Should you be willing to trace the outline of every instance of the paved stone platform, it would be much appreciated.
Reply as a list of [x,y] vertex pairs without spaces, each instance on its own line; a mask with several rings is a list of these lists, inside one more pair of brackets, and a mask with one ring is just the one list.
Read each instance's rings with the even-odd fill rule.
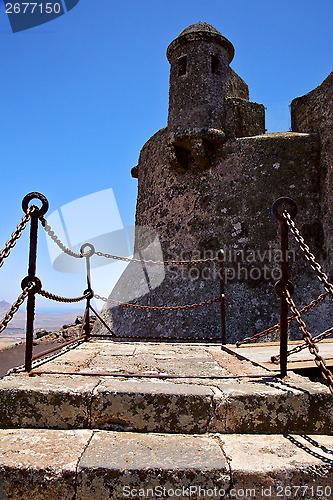
[[21,372],[6,377],[0,381],[0,420],[2,428],[101,429],[125,431],[183,433],[203,433],[210,432],[233,433],[315,433],[328,434],[333,432],[333,398],[326,386],[290,372],[289,376],[282,381],[276,374],[245,360],[240,360],[232,354],[222,351],[218,345],[168,344],[127,344],[105,341],[95,341],[81,344],[77,347],[54,357],[33,369],[33,377]]
[[107,431],[71,430],[66,431],[19,429],[15,430],[0,430],[0,498],[15,500],[102,500],[128,498],[161,498],[200,499],[204,498],[267,499],[287,498],[326,499],[333,498],[333,436],[258,435],[220,434],[199,435],[128,433]]
[[201,498],[272,499],[282,498],[331,499],[333,495],[333,399],[328,387],[291,372],[282,381],[274,372],[222,350],[219,345],[197,344],[123,343],[102,340],[95,340],[64,351],[35,364],[30,376],[19,370],[0,380],[0,500],[101,500],[129,498]]

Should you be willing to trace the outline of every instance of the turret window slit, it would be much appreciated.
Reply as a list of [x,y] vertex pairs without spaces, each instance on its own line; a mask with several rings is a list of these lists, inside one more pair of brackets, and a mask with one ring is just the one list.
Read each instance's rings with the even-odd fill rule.
[[178,76],[185,75],[187,71],[187,56],[183,56],[179,58],[178,59]]

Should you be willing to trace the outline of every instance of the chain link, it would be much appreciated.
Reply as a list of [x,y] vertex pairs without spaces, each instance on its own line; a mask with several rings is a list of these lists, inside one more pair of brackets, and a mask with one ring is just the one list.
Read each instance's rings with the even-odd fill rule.
[[5,316],[0,323],[0,334],[6,328],[8,324],[12,319],[14,315],[18,310],[21,305],[22,305],[30,290],[34,287],[34,283],[30,283],[22,292],[6,314]]
[[74,298],[67,298],[60,296],[55,295],[44,290],[41,290],[37,293],[48,299],[60,302],[69,303],[74,303],[88,298],[92,296],[90,293],[85,294],[82,296]]
[[[109,259],[127,262],[131,262],[145,264],[149,264],[162,265],[166,267],[174,265],[191,265],[206,264],[220,261],[218,257],[207,259],[187,261],[158,261],[139,259],[119,256],[102,252],[98,250],[95,255]],[[59,238],[54,232],[51,227],[43,216],[41,216],[40,219],[42,225],[48,235],[57,245],[62,251],[71,256],[77,258],[82,258],[88,255],[92,255],[88,252],[81,254],[74,252],[64,245]]]
[[[280,326],[280,323],[278,323],[265,330],[254,335],[253,336],[244,338],[242,341],[236,342],[236,347],[239,347],[244,344],[249,343],[263,337],[268,335],[268,334],[278,330]],[[290,317],[289,319],[288,317],[288,323],[289,321]]]
[[[315,337],[313,337],[313,341],[314,343],[318,343],[327,338],[333,334],[333,327]],[[303,344],[297,346],[287,351],[287,356],[289,356],[296,353],[301,351],[307,348],[307,344],[303,342]],[[272,356],[271,359],[272,362],[275,363],[279,362],[280,358],[279,354],[276,356]]]
[[198,260],[186,261],[157,261],[140,259],[123,257],[97,251],[96,255],[110,259],[136,263],[147,264],[162,265],[166,267],[169,266],[195,265],[200,264],[206,264],[214,262],[219,262],[219,260],[216,256],[216,258]]
[[29,207],[27,213],[24,214],[21,221],[17,226],[16,230],[12,233],[11,238],[6,242],[5,247],[0,253],[0,267],[3,265],[4,259],[8,257],[12,248],[14,247],[17,241],[20,237],[27,224],[31,217],[31,214],[38,208],[33,205]]
[[316,261],[315,257],[310,250],[309,246],[306,244],[304,239],[300,233],[289,213],[285,210],[282,214],[285,218],[289,228],[299,245],[306,259],[310,264],[311,268],[315,271],[320,282],[324,284],[325,289],[333,298],[333,286],[328,280],[328,276],[324,273],[320,264]]
[[109,299],[96,294],[94,294],[94,297],[105,302],[124,307],[149,311],[169,311],[184,310],[207,306],[221,301],[221,298],[214,299],[207,301],[202,302],[189,305],[173,306],[144,306],[119,302],[112,299]]
[[302,319],[300,313],[297,308],[290,294],[289,290],[286,287],[283,291],[283,294],[285,297],[291,310],[295,316],[299,328],[303,335],[303,337],[311,354],[315,357],[315,362],[320,369],[324,378],[326,379],[329,385],[329,388],[333,395],[333,375],[326,365],[325,359],[319,354],[319,348],[315,343],[311,335],[308,331],[306,325]]
[[[237,348],[238,347],[245,343],[248,343],[258,339],[269,334],[270,333],[279,329],[280,327],[280,323],[278,323],[273,326],[265,330],[250,337],[248,337],[236,343]],[[311,302],[306,306],[303,307],[299,312],[301,315],[307,312],[312,308],[316,306],[319,302],[323,301],[329,293],[325,292],[322,294],[316,299]],[[296,318],[295,315],[293,315],[288,317],[287,321],[289,323]]]
[[83,253],[76,253],[71,250],[63,244],[56,234],[54,232],[51,227],[47,222],[47,221],[43,216],[39,217],[39,218],[43,227],[48,235],[57,245],[63,252],[75,258],[82,258],[90,254],[89,252]]

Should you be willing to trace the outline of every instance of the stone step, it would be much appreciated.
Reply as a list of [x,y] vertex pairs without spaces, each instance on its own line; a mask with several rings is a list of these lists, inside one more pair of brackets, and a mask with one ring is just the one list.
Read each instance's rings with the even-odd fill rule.
[[0,431],[0,498],[15,500],[117,500],[121,498],[173,498],[184,499],[225,498],[266,500],[294,498],[301,499],[330,499],[333,494],[333,436],[268,435],[210,434],[200,435],[132,433],[95,430],[69,430],[7,429]]
[[46,374],[30,377],[23,373],[4,377],[0,382],[0,428],[92,429],[127,431],[197,434],[206,432],[258,434],[291,433],[333,434],[333,399],[327,386],[293,374],[283,380],[271,375],[249,377],[206,379],[197,378],[160,380],[155,378],[95,377],[91,376]]

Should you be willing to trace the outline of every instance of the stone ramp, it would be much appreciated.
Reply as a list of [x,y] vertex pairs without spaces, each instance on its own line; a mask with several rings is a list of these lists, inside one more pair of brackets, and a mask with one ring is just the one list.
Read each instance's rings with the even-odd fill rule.
[[333,436],[258,435],[220,434],[198,435],[131,433],[93,430],[46,430],[18,429],[19,430],[0,430],[0,469],[1,473],[0,498],[15,500],[99,500],[129,498],[161,498],[200,499],[204,498],[269,499],[285,498],[328,499],[333,497]]

